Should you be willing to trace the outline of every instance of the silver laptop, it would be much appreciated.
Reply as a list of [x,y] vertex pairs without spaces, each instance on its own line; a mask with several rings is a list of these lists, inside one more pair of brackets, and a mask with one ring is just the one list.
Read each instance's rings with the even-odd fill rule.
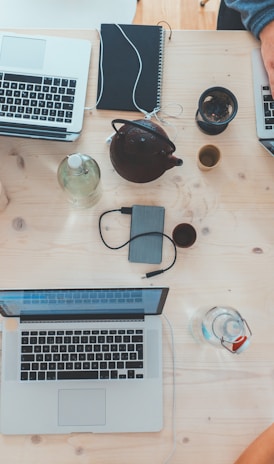
[[2,31],[0,35],[0,135],[5,135],[67,141],[73,141],[79,137],[82,128],[92,42],[85,40],[33,35],[20,35]]
[[22,290],[0,290],[0,311],[3,316],[1,391],[1,434],[35,434],[85,432],[153,432],[161,430],[163,423],[162,372],[162,332],[161,315],[169,288],[143,288],[74,289]]
[[260,143],[273,157],[274,153],[274,102],[270,90],[268,78],[262,58],[260,48],[257,48],[252,51],[252,62],[253,78],[254,96],[256,120],[257,135]]

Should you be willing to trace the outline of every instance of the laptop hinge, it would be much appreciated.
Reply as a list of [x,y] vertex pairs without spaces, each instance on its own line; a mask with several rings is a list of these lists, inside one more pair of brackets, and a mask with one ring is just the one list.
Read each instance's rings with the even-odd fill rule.
[[93,315],[81,314],[65,316],[61,314],[59,315],[45,315],[20,315],[20,323],[43,322],[49,323],[60,322],[66,323],[75,322],[87,322],[85,321],[94,322],[104,322],[127,321],[144,321],[144,314],[134,314],[130,315],[124,314],[117,314],[109,316],[110,315]]
[[51,127],[49,130],[49,127],[45,126],[26,125],[5,123],[6,122],[0,122],[0,135],[6,135],[22,137],[48,138],[55,139],[57,137],[65,140],[67,137],[67,128]]

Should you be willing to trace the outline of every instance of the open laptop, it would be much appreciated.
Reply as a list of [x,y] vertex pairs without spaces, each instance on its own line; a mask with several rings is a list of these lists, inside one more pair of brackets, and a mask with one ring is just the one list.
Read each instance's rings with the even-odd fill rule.
[[274,102],[270,90],[268,78],[262,58],[260,48],[257,48],[252,51],[252,63],[253,77],[254,97],[255,109],[257,134],[259,141],[268,152],[273,156],[274,154]]
[[3,316],[1,391],[1,434],[37,434],[83,432],[153,432],[161,430],[163,423],[162,372],[162,333],[161,314],[168,294],[169,288],[142,288],[15,290],[0,290],[0,311]]
[[1,32],[0,37],[0,135],[5,135],[67,141],[73,141],[79,137],[82,128],[92,42],[86,40],[35,35],[25,35]]

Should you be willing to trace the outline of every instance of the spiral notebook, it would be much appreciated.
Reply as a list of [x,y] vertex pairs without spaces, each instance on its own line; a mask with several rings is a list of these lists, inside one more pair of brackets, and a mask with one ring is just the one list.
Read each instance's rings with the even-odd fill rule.
[[[99,63],[97,98],[97,109],[103,109],[133,111],[137,111],[141,109],[147,112],[151,112],[160,105],[161,95],[164,42],[164,30],[162,26],[154,25],[133,25],[101,24],[101,34],[100,61],[102,64],[102,70]],[[135,104],[133,93],[136,84],[135,99]],[[136,85],[138,74],[141,68],[140,76]]]

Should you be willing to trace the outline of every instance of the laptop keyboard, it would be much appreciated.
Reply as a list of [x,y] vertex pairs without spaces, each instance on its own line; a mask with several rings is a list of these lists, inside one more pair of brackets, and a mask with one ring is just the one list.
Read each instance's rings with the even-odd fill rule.
[[143,329],[107,329],[105,330],[60,330],[22,331],[21,336],[21,381],[32,381],[85,379],[98,380],[143,378]]
[[35,290],[31,292],[27,292],[24,296],[23,304],[27,306],[41,304],[56,305],[60,304],[61,305],[67,304],[68,305],[77,305],[86,304],[90,305],[97,304],[121,304],[142,303],[142,290],[137,289],[125,291],[100,289],[83,290],[50,290]]
[[269,86],[263,86],[262,89],[262,94],[264,107],[264,111],[265,121],[264,120],[266,130],[272,130],[274,127],[274,101],[271,94]]
[[43,121],[47,121],[59,123],[71,123],[73,114],[74,98],[77,82],[75,79],[65,79],[47,76],[35,76],[6,73],[0,73],[0,117],[6,117],[13,118],[17,120]]

